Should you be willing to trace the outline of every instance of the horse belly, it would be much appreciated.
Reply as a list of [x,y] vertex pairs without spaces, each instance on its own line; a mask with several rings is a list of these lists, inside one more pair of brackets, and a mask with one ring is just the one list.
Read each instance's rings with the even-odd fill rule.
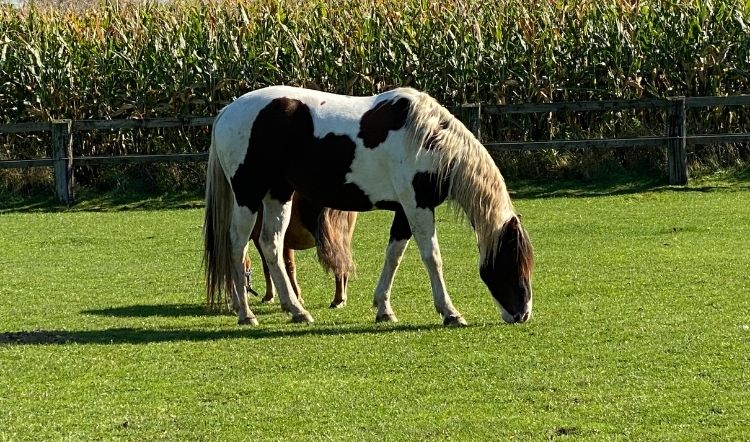
[[299,223],[292,220],[286,232],[284,242],[285,247],[295,250],[306,250],[315,247],[315,239],[312,233]]
[[286,170],[285,177],[294,189],[306,199],[314,202],[322,206],[345,211],[368,211],[373,209],[376,201],[357,183],[349,180],[349,176],[356,146],[347,136],[350,142],[345,141],[338,145],[329,146],[325,149],[317,148],[296,155],[299,159]]
[[323,209],[307,200],[302,199],[298,193],[293,194],[292,210],[290,220],[285,236],[285,247],[297,250],[305,250],[315,247],[315,241],[314,232],[317,228],[318,217]]

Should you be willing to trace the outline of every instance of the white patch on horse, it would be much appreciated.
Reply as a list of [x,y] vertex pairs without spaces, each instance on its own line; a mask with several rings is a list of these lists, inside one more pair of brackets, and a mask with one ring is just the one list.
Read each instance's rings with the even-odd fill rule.
[[[321,139],[329,134],[347,136],[361,147],[361,140],[357,138],[361,116],[374,105],[374,97],[344,97],[332,94],[317,93],[322,96],[297,97],[310,108],[314,125],[314,137]],[[326,105],[320,105],[324,100]]]
[[230,112],[220,112],[214,120],[213,129],[213,135],[214,139],[220,139],[223,146],[245,146],[241,149],[222,149],[219,160],[224,171],[227,177],[232,177],[243,162],[244,162],[252,129],[251,122],[255,120],[262,107],[258,101],[251,100],[246,95],[237,99],[235,102],[241,110]]
[[[421,150],[411,156],[405,156],[403,145],[408,142],[407,133],[403,130],[390,131],[385,141],[373,149],[367,148],[362,145],[362,140],[358,139],[355,155],[351,165],[351,172],[346,175],[346,182],[355,184],[367,194],[372,202],[385,201],[396,201],[404,204],[404,199],[411,197],[412,182],[416,173],[425,172],[437,173],[438,163],[435,154],[429,151]],[[371,167],[375,163],[380,167]],[[403,189],[399,193],[396,189]]]

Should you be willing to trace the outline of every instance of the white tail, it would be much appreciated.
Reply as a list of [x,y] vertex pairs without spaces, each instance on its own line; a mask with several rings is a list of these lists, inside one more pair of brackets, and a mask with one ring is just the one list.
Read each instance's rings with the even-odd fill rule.
[[233,193],[215,151],[215,142],[212,134],[212,142],[209,154],[206,182],[206,200],[204,226],[204,254],[203,259],[206,281],[207,304],[209,308],[217,308],[220,300],[226,305],[227,297],[234,288],[232,276],[231,247],[229,229],[230,229]]

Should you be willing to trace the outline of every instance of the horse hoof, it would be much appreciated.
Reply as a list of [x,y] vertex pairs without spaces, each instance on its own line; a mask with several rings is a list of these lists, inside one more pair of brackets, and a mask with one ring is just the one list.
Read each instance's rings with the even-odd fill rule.
[[262,303],[273,303],[274,301],[274,297],[272,294],[271,296],[265,295],[261,300]]
[[389,322],[394,322],[392,323],[398,322],[398,320],[394,313],[386,313],[377,315],[375,319],[376,323]]
[[346,301],[343,300],[339,301],[335,301],[335,300],[330,303],[329,308],[334,309],[342,308],[346,306]]
[[466,320],[462,316],[458,315],[450,316],[445,317],[444,322],[444,327],[466,327],[468,324]]
[[246,318],[238,320],[238,325],[244,325],[257,326],[259,323],[255,317],[246,317]]
[[292,316],[291,321],[293,323],[311,323],[315,322],[311,315],[307,312],[303,312],[303,313],[296,314]]

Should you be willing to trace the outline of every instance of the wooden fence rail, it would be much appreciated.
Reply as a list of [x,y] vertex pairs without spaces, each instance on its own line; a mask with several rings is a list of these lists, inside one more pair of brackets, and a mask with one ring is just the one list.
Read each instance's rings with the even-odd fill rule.
[[[634,109],[662,109],[666,114],[666,125],[664,136],[610,139],[557,140],[525,142],[484,142],[488,150],[605,149],[636,147],[667,147],[669,183],[682,186],[688,182],[686,146],[690,145],[750,142],[750,133],[740,133],[705,135],[687,135],[686,124],[686,109],[699,107],[742,106],[750,105],[750,94],[724,97],[676,97],[665,99],[616,100],[508,105],[488,105],[484,104],[464,105],[454,109],[455,113],[482,142],[481,121],[483,115],[607,111]],[[54,168],[56,194],[61,202],[69,204],[73,201],[73,166],[132,163],[205,161],[208,152],[146,155],[94,156],[74,157],[72,153],[74,133],[78,131],[192,127],[212,126],[214,117],[176,117],[172,118],[112,120],[56,120],[49,122],[37,122],[0,125],[0,133],[50,132],[53,158],[22,160],[0,160],[0,168],[23,168],[45,166]]]

